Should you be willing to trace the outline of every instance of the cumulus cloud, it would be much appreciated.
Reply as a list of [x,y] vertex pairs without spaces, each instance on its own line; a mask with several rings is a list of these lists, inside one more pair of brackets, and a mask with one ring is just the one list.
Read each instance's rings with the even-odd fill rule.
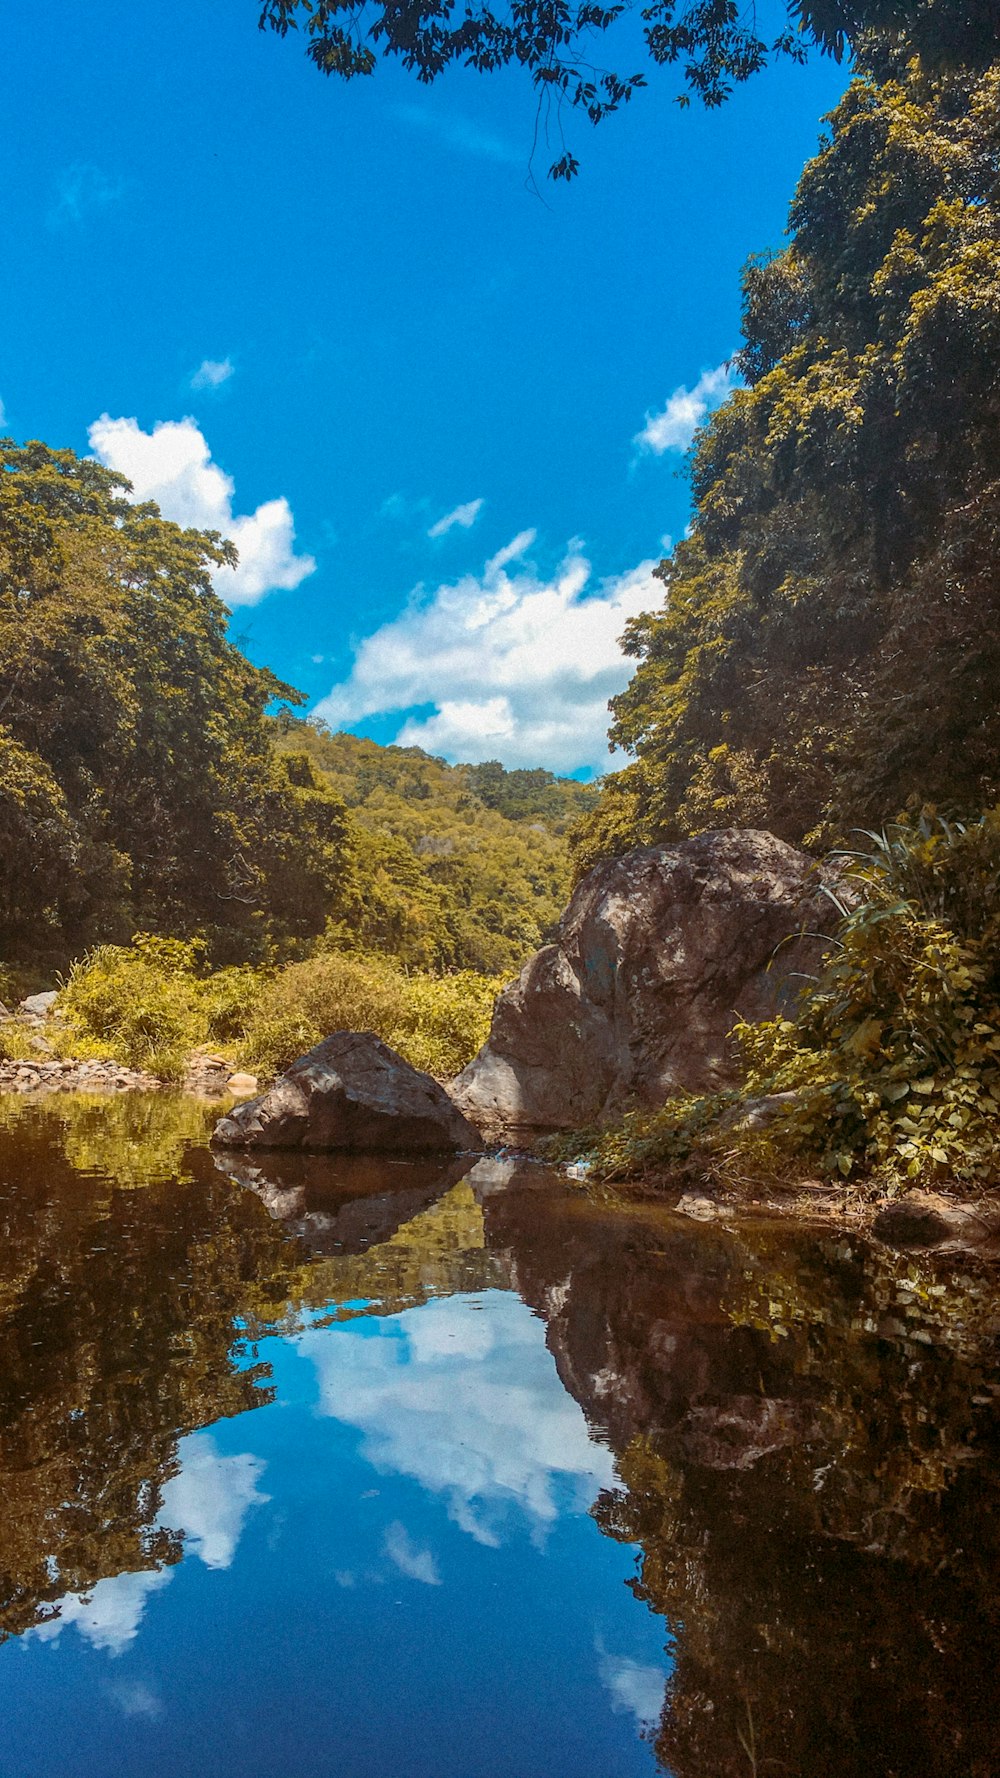
[[230,379],[234,373],[235,367],[228,356],[222,361],[204,359],[190,379],[190,385],[193,390],[216,389]]
[[398,743],[469,762],[499,757],[507,767],[544,765],[563,772],[607,764],[608,699],[623,689],[631,673],[618,642],[628,619],[661,603],[663,594],[649,560],[611,580],[595,585],[588,560],[572,551],[551,579],[541,579],[523,559],[536,534],[525,530],[487,562],[482,573],[437,588],[430,596],[417,594],[405,610],[358,645],[351,676],[320,702],[315,713],[336,728],[372,715],[432,706],[430,713],[408,716],[396,737]]
[[460,505],[444,516],[429,528],[427,535],[434,539],[442,537],[456,527],[468,529],[474,524],[484,503],[482,497]]
[[[496,1548],[518,1523],[539,1540],[563,1512],[586,1512],[598,1492],[615,1478],[611,1453],[591,1440],[582,1411],[561,1386],[540,1324],[518,1298],[498,1291],[445,1299],[369,1325],[362,1339],[351,1328],[310,1331],[299,1337],[299,1349],[315,1366],[319,1383],[319,1411],[362,1431],[362,1454],[380,1471],[408,1476],[444,1500],[451,1520],[478,1542]],[[429,1552],[417,1550],[391,1526],[384,1547],[398,1567],[409,1558],[423,1570],[412,1577],[431,1583],[437,1571]]]
[[124,1573],[98,1581],[88,1594],[67,1594],[56,1602],[56,1615],[33,1629],[29,1634],[42,1641],[58,1640],[64,1628],[75,1625],[89,1645],[114,1657],[119,1657],[138,1634],[149,1596],[167,1585],[172,1577],[172,1569],[165,1568],[134,1573]]
[[217,531],[234,542],[241,558],[235,570],[224,565],[214,573],[215,589],[230,606],[253,605],[272,589],[294,590],[316,567],[313,557],[295,554],[295,530],[291,507],[284,496],[262,502],[251,515],[233,514],[234,481],[212,460],[209,445],[193,418],[156,423],[150,433],[143,431],[135,418],[103,416],[89,427],[89,442],[98,461],[128,477],[138,501],[155,500],[164,516],[185,527]]
[[647,415],[644,427],[635,437],[634,443],[642,451],[660,455],[669,451],[684,453],[690,448],[696,431],[710,412],[719,406],[738,384],[738,376],[731,363],[727,362],[715,368],[704,371],[692,389],[682,385],[675,389],[661,412]]
[[270,1497],[258,1491],[256,1484],[265,1466],[264,1461],[249,1453],[224,1456],[219,1453],[210,1434],[196,1433],[184,1440],[182,1469],[164,1486],[160,1522],[184,1533],[186,1548],[211,1569],[226,1569],[232,1564],[247,1514],[253,1506],[267,1503]]

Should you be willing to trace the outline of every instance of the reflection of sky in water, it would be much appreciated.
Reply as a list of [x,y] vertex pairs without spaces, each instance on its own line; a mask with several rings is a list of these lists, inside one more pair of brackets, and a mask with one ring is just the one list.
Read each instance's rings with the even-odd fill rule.
[[[249,1453],[221,1456],[210,1433],[196,1433],[182,1440],[178,1449],[179,1473],[166,1484],[158,1524],[184,1532],[187,1552],[195,1554],[210,1569],[227,1569],[233,1561],[247,1512],[253,1506],[267,1503],[268,1496],[257,1491],[256,1482],[265,1465]],[[174,1575],[173,1567],[102,1578],[86,1596],[68,1594],[56,1603],[57,1615],[28,1633],[46,1642],[57,1639],[64,1628],[74,1624],[91,1645],[118,1657],[136,1636],[150,1595],[165,1587]]]
[[539,1322],[516,1296],[491,1291],[481,1296],[442,1299],[389,1319],[369,1322],[364,1339],[343,1328],[305,1333],[297,1342],[299,1351],[315,1365],[320,1391],[320,1411],[361,1429],[361,1452],[376,1469],[414,1478],[425,1490],[443,1497],[452,1520],[481,1543],[497,1546],[511,1522],[520,1520],[539,1541],[561,1511],[586,1511],[600,1489],[614,1480],[611,1452],[591,1441],[581,1409],[562,1389]]
[[274,1367],[275,1401],[180,1440],[177,1472],[164,1489],[157,1523],[184,1535],[185,1560],[175,1567],[103,1578],[87,1594],[65,1594],[55,1617],[0,1650],[11,1705],[0,1739],[0,1774],[34,1778],[169,1778],[206,1769],[216,1778],[272,1778],[276,1771],[316,1772],[318,1778],[581,1778],[651,1778],[656,1763],[644,1736],[658,1713],[664,1686],[663,1628],[627,1590],[634,1554],[601,1535],[587,1513],[598,1491],[614,1481],[611,1453],[590,1439],[582,1411],[562,1388],[539,1321],[512,1293],[438,1299],[396,1315],[311,1327],[294,1338],[263,1341],[259,1355]]

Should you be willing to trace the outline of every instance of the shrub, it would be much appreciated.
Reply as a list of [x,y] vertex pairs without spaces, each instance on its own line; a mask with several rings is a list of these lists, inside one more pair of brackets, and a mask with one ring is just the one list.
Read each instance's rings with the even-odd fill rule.
[[95,948],[73,966],[59,1000],[59,1010],[68,1027],[66,1047],[80,1053],[107,1055],[131,1067],[145,1068],[167,1079],[181,1076],[188,1055],[203,1033],[199,983],[195,972],[203,950],[197,942],[163,939],[140,933],[129,947],[105,945]]
[[241,1057],[265,1079],[279,1072],[324,1036],[341,1029],[373,1031],[415,1066],[445,1077],[458,1071],[479,1047],[487,1032],[498,981],[469,972],[439,979],[424,975],[407,975],[384,959],[325,953],[303,962],[289,965],[262,987]]

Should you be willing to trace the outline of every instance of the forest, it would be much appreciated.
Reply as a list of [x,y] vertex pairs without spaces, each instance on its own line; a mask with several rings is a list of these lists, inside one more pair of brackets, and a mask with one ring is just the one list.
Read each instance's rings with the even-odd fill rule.
[[[463,1064],[485,1033],[495,991],[552,932],[572,882],[603,858],[725,826],[763,827],[821,857],[840,852],[853,874],[835,951],[793,1019],[741,1030],[747,1093],[797,1093],[796,1108],[753,1163],[767,1170],[808,1159],[827,1173],[980,1177],[995,1165],[1000,1082],[1000,581],[1000,68],[982,42],[915,55],[906,34],[859,31],[853,77],[794,193],[786,246],[746,264],[737,387],[698,432],[690,461],[692,524],[659,569],[664,604],[630,621],[623,643],[635,673],[611,707],[610,740],[628,759],[597,786],[499,765],[451,766],[414,748],[383,747],[303,718],[300,694],[238,651],[211,575],[233,552],[221,535],[180,530],[100,463],[39,443],[4,443],[0,487],[0,946],[8,995],[59,974],[75,1042],[176,1072],[192,1044],[231,1043],[258,1072],[271,1074],[334,1022],[366,1019],[416,1061],[445,1074]],[[717,1107],[699,1102],[633,1118],[590,1144],[596,1166],[623,1178],[697,1155],[713,1166]]]

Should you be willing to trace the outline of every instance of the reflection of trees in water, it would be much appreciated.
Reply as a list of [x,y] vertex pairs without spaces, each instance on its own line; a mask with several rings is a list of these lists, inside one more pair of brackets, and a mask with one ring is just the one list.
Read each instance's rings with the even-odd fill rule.
[[[379,1180],[313,1185],[303,1226],[272,1216],[260,1198],[222,1175],[203,1145],[214,1112],[177,1094],[88,1099],[67,1095],[38,1106],[11,1099],[0,1104],[0,1486],[0,1636],[19,1633],[45,1618],[62,1595],[85,1593],[102,1578],[179,1561],[181,1540],[157,1525],[164,1485],[177,1472],[177,1443],[184,1434],[272,1399],[268,1366],[253,1361],[253,1341],[272,1331],[294,1332],[304,1313],[336,1301],[376,1298],[368,1312],[385,1313],[419,1302],[454,1278],[461,1289],[501,1280],[483,1252],[482,1216],[467,1185],[403,1174],[375,1218],[344,1225],[346,1251],[314,1258],[308,1238],[311,1217],[321,1229]],[[366,1253],[366,1229],[387,1238]]]
[[490,1205],[490,1236],[511,1244],[521,1286],[549,1318],[548,1336],[562,1376],[617,1447],[622,1489],[601,1497],[594,1514],[605,1533],[641,1547],[636,1593],[666,1620],[676,1659],[656,1747],[675,1778],[724,1778],[786,1773],[798,1778],[996,1778],[996,1676],[1000,1654],[1000,1559],[995,1281],[951,1275],[945,1288],[928,1264],[876,1256],[858,1244],[765,1227],[738,1236],[638,1210],[604,1222],[568,1193],[540,1218],[522,1193]]
[[200,1144],[211,1112],[166,1097],[87,1106],[66,1098],[42,1110],[0,1108],[0,1448],[4,1509],[0,1530],[0,1633],[18,1633],[102,1578],[178,1560],[179,1539],[156,1526],[181,1435],[271,1398],[251,1342],[269,1332],[362,1313],[391,1314],[449,1291],[515,1285],[542,1318],[562,1381],[619,1456],[622,1489],[602,1496],[594,1511],[603,1532],[641,1547],[636,1591],[665,1621],[676,1659],[657,1748],[676,1778],[787,1774],[806,1778],[993,1778],[1000,1615],[995,1284],[987,1278],[938,1278],[928,1263],[874,1256],[858,1243],[763,1227],[736,1235],[645,1209],[606,1211],[528,1168],[503,1191],[440,1172],[271,1164],[237,1187]]
[[281,1236],[253,1203],[213,1176],[210,1162],[178,1182],[127,1190],[73,1171],[62,1148],[61,1115],[42,1118],[47,1141],[27,1119],[0,1133],[3,1235],[0,1335],[0,1457],[4,1508],[0,1536],[0,1629],[13,1634],[38,1621],[61,1594],[86,1591],[104,1576],[153,1568],[180,1557],[178,1539],[155,1527],[163,1485],[175,1471],[177,1439],[185,1433],[269,1399],[262,1366],[241,1367],[233,1352],[234,1317],[283,1299],[288,1260]]

